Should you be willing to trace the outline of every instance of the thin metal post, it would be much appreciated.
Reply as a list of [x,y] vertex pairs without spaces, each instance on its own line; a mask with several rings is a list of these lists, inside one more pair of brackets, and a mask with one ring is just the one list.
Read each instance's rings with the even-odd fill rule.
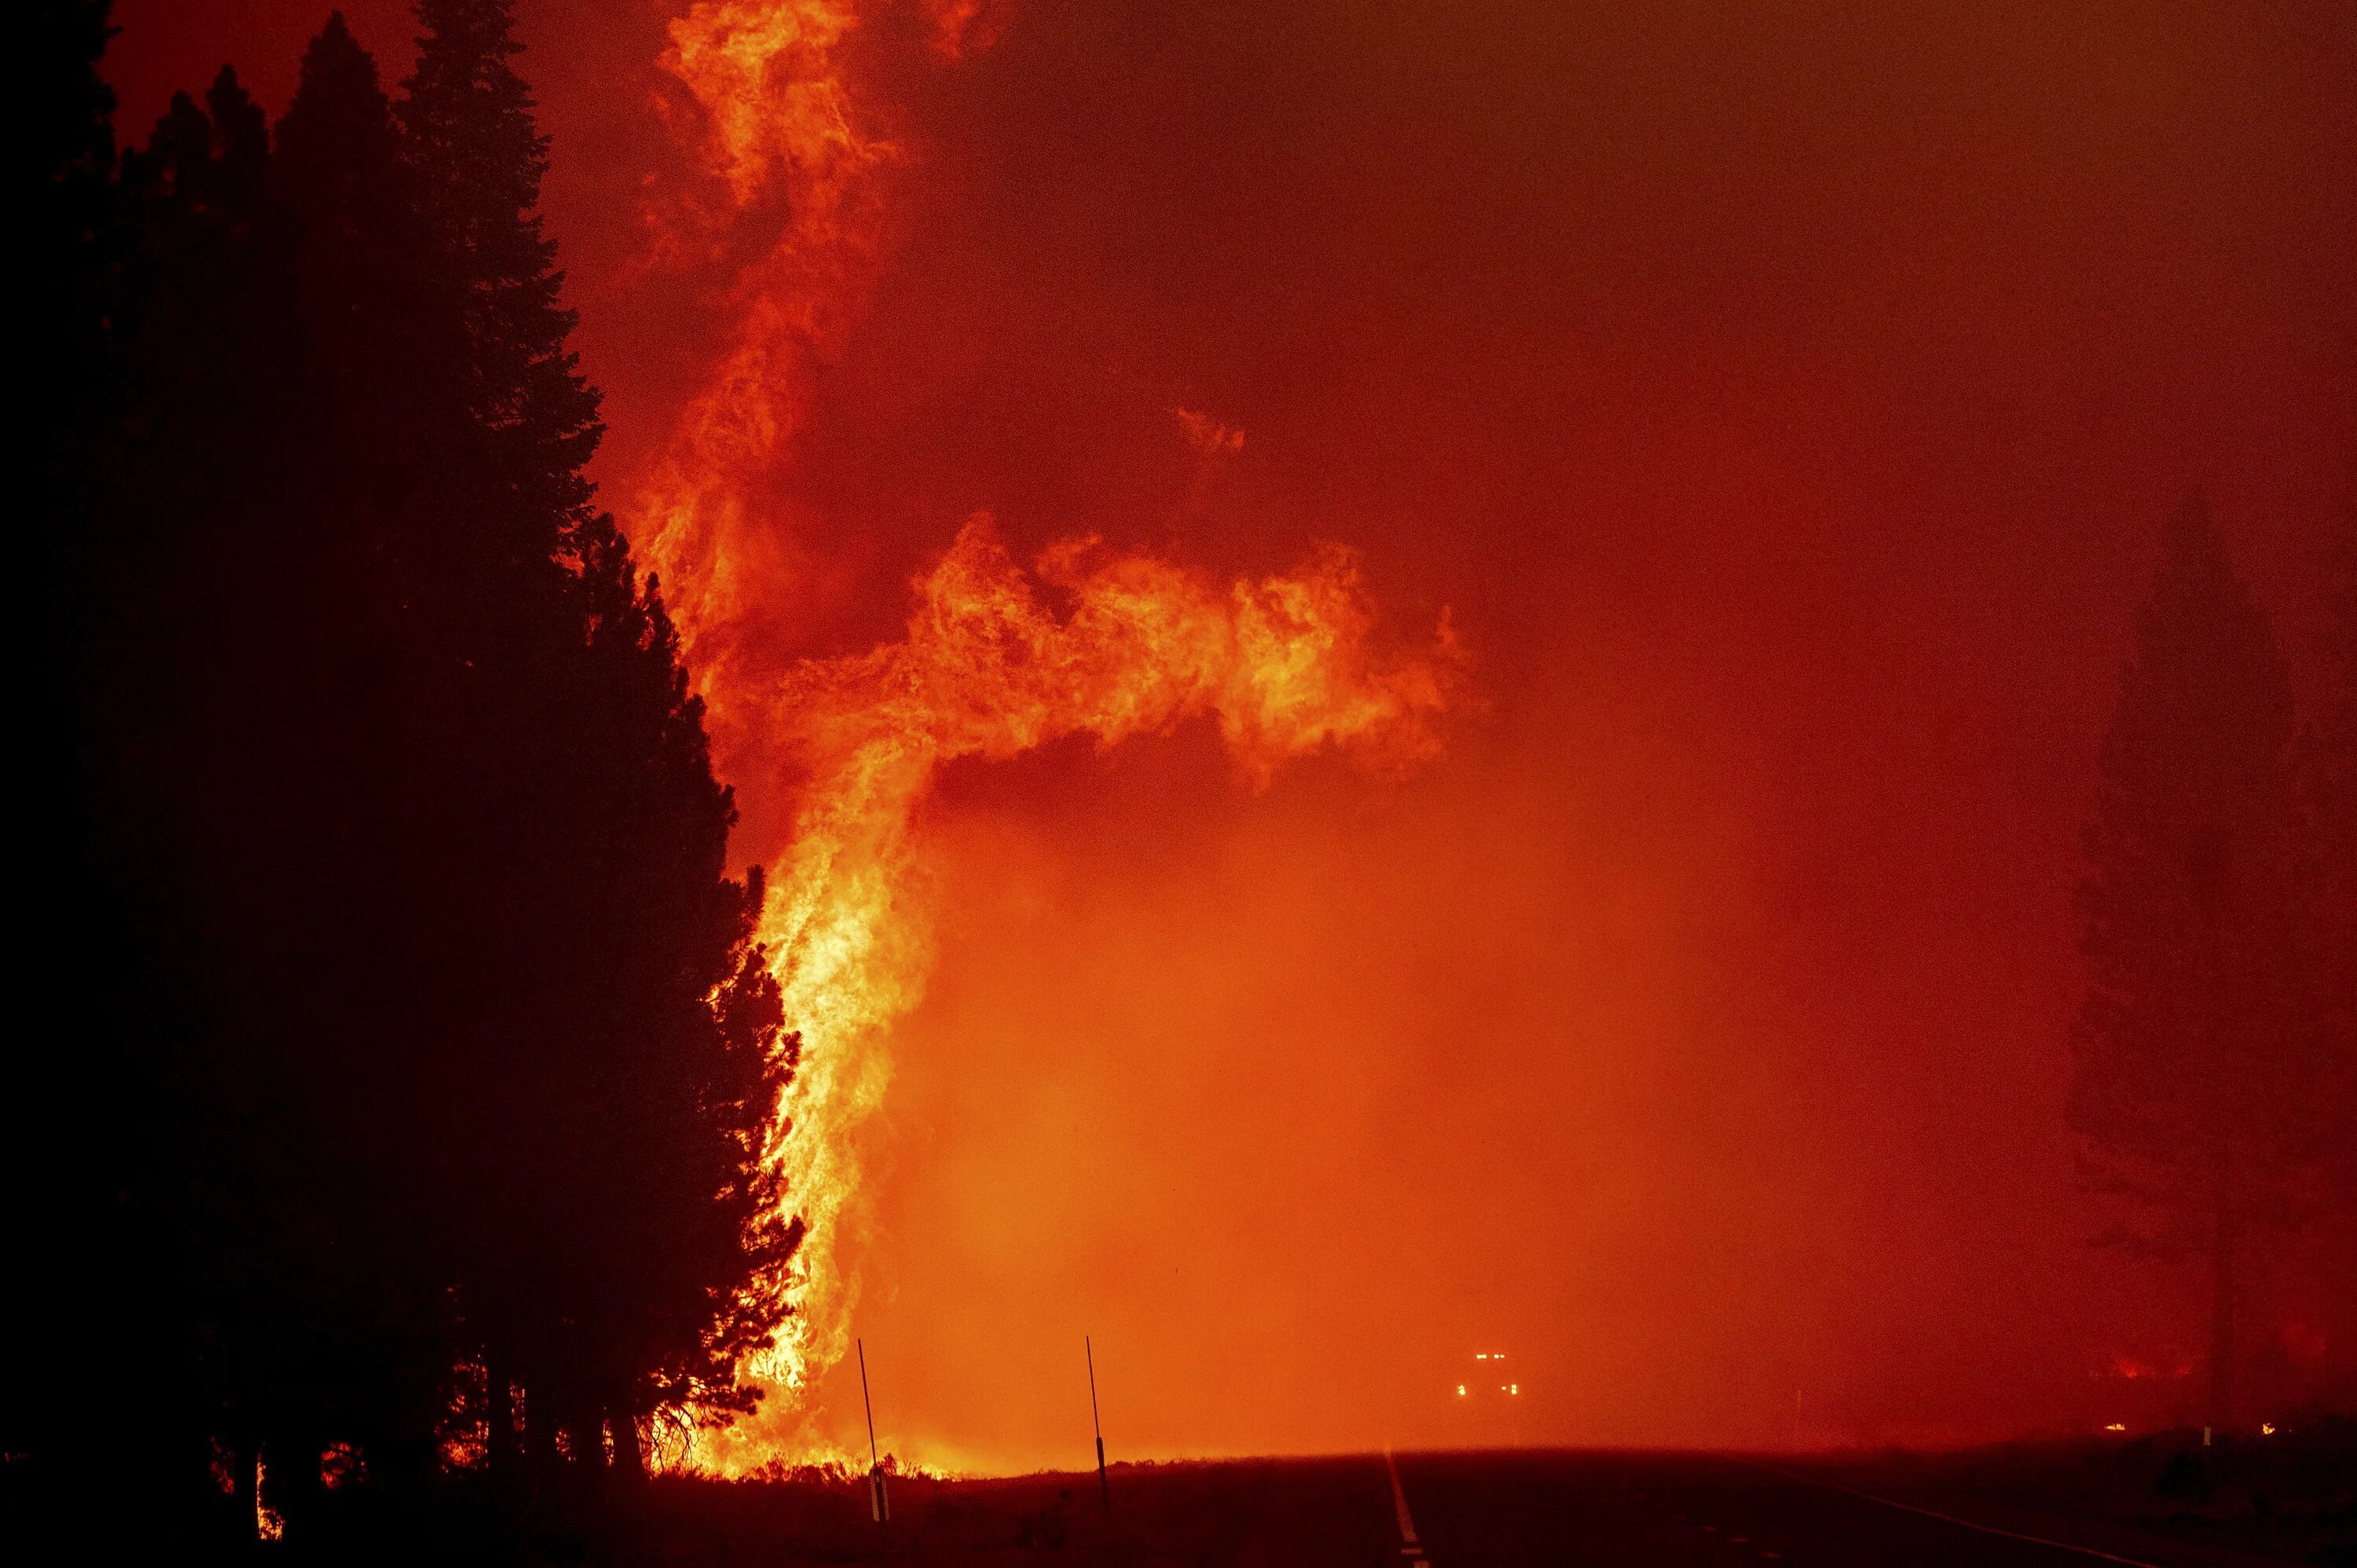
[[863,1400],[871,1445],[871,1468],[869,1477],[872,1514],[881,1530],[889,1517],[888,1498],[877,1455],[871,1399],[864,1354],[864,1339],[856,1339],[862,1382]]
[[1093,1369],[1092,1345],[1089,1337],[1084,1335],[1084,1350],[1087,1359],[1092,1403],[1092,1424],[1094,1428],[1096,1455],[1103,1505],[1109,1509],[1110,1499],[1106,1471],[1105,1455]]

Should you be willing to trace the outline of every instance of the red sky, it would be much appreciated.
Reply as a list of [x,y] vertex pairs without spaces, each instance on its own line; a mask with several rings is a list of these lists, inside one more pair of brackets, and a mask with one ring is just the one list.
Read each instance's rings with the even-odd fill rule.
[[[2315,576],[2326,529],[2357,501],[2356,27],[2341,5],[1528,4],[1168,6],[1130,0],[1022,0],[992,49],[943,70],[888,9],[852,55],[909,152],[877,297],[830,365],[779,494],[831,571],[776,619],[782,649],[834,653],[896,632],[909,577],[979,508],[1020,545],[1088,531],[1231,572],[1285,567],[1323,538],[1352,543],[1403,628],[1452,609],[1483,697],[1438,761],[1395,785],[1315,761],[1252,793],[1205,733],[955,767],[929,809],[942,950],[926,1004],[901,1027],[860,1308],[888,1442],[942,1461],[1004,1466],[1088,1458],[1079,1336],[1093,1333],[1114,1454],[1311,1449],[1493,1434],[1448,1406],[1472,1350],[1507,1349],[1530,1394],[1515,1434],[1568,1441],[1758,1442],[1974,1434],[2069,1421],[2097,1362],[2193,1343],[2192,1313],[2088,1250],[2060,1113],[2077,983],[2070,897],[2099,734],[2165,514],[2200,485],[2302,668],[2315,667]],[[639,193],[678,161],[651,107],[667,0],[522,0],[524,59],[554,146],[545,200],[613,431],[599,476],[622,499],[725,339],[713,279],[649,270]],[[282,107],[317,0],[118,0],[114,74],[133,128],[224,59]],[[1243,429],[1243,450],[1210,465],[1178,439],[1177,406]],[[353,28],[400,75],[404,7],[356,0]],[[782,806],[748,783],[745,854],[775,854]]]

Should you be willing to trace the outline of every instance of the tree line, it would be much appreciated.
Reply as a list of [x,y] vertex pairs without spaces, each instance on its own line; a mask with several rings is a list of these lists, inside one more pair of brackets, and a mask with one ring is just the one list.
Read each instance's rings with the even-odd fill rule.
[[[2298,1305],[2338,1360],[2345,1401],[2357,1335],[2357,513],[2344,520],[2328,571],[2327,666],[2305,717],[2269,618],[2235,573],[2205,504],[2196,497],[2171,521],[2161,566],[2136,620],[2134,646],[2099,761],[2099,797],[2085,832],[2088,869],[2078,896],[2090,983],[2073,1036],[2076,1071],[2068,1106],[2085,1183],[2113,1212],[2104,1239],[2142,1260],[2200,1267],[2209,1300],[2203,1418],[2218,1429],[2258,1420],[2242,1372],[2267,1346],[2255,1272],[2265,1265],[2278,1290],[2295,1275],[2308,1298]],[[2330,1364],[2307,1373],[2309,1397],[2333,1398]],[[2268,1393],[2281,1400],[2298,1392],[2280,1372]]]
[[32,600],[13,618],[33,690],[23,761],[32,867],[7,1106],[5,1453],[9,1490],[95,1527],[225,1541],[252,1537],[260,1509],[299,1541],[460,1484],[534,1496],[640,1472],[658,1412],[743,1411],[737,1360],[775,1329],[798,1228],[782,1220],[760,1142],[796,1051],[755,935],[760,874],[728,875],[731,795],[713,779],[702,719],[660,596],[583,475],[602,433],[536,203],[545,160],[505,0],[420,0],[416,68],[392,93],[338,15],[309,43],[294,100],[273,125],[228,68],[124,148],[97,69],[110,32],[104,0],[42,0],[26,20],[37,159],[27,239]]

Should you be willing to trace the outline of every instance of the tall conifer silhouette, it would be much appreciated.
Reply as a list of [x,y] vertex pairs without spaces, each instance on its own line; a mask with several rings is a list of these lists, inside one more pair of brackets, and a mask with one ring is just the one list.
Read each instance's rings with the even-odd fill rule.
[[2300,1015],[2305,977],[2292,857],[2291,691],[2266,620],[2232,571],[2204,505],[2197,499],[2179,510],[2169,530],[2164,564],[2137,617],[2135,649],[2100,759],[2101,794],[2085,838],[2091,870],[2079,893],[2091,986],[2073,1036],[2077,1069],[2069,1107],[2090,1186],[2127,1204],[2130,1219],[2115,1235],[2144,1248],[2203,1256],[2211,1275],[2209,1419],[2223,1423],[2233,1412],[2241,1268],[2255,1231],[2287,1218],[2284,1198],[2292,1176],[2309,1155],[2313,1078]]
[[531,950],[507,946],[497,1034],[539,1043],[496,1071],[475,1099],[501,1110],[497,1152],[480,1172],[486,1201],[474,1293],[485,1319],[492,1427],[504,1428],[507,1379],[523,1383],[535,1451],[546,1459],[561,1429],[575,1455],[612,1452],[634,1465],[638,1421],[662,1399],[734,1402],[733,1356],[774,1320],[777,1293],[755,1282],[775,1275],[791,1239],[773,1222],[757,1139],[788,1058],[776,1051],[775,989],[748,957],[759,892],[723,875],[731,800],[712,779],[701,720],[654,585],[638,582],[625,541],[581,474],[602,431],[567,338],[574,322],[535,204],[545,160],[505,0],[423,0],[419,61],[397,113],[433,252],[464,312],[468,396],[479,432],[489,638],[475,680],[487,717],[479,739],[497,749],[522,809],[488,813],[477,854],[504,881]]
[[[105,0],[50,0],[17,17],[25,210],[12,233],[28,308],[17,319],[23,491],[29,520],[16,538],[24,604],[10,620],[20,687],[18,808],[28,827],[20,849],[18,965],[74,1006],[34,1010],[20,1022],[0,1103],[0,1233],[15,1283],[0,1295],[0,1342],[15,1348],[0,1363],[0,1447],[11,1455],[8,1485],[70,1519],[89,1502],[87,1457],[123,1410],[145,1396],[170,1416],[183,1414],[189,1369],[177,1334],[137,1372],[113,1354],[143,1320],[135,1292],[156,1255],[157,1168],[154,994],[132,964],[119,893],[93,849],[104,828],[97,793],[93,626],[104,611],[110,516],[102,478],[117,470],[124,413],[116,329],[129,235],[115,177],[114,98],[96,70],[111,28]],[[173,1505],[173,1455],[128,1455],[125,1471]]]
[[583,518],[592,492],[582,473],[602,434],[596,399],[566,343],[577,317],[561,303],[562,275],[536,207],[548,149],[533,119],[533,100],[511,61],[520,53],[509,0],[421,0],[418,60],[398,109],[422,211],[466,300],[471,398],[479,421],[499,438],[497,484],[515,507],[513,548],[545,558]]
[[[2357,1115],[2357,510],[2343,512],[2328,568],[2326,659],[2321,702],[2302,736],[2301,772],[2307,869],[2310,874],[2318,955],[2318,1027],[2324,1114],[2346,1123]],[[2357,1140],[2343,1136],[2326,1144],[2320,1208],[2326,1222],[2313,1252],[2325,1263],[2320,1299],[2340,1304],[2340,1313],[2329,1328],[2346,1373],[2352,1366],[2347,1346],[2357,1335]]]
[[[743,1409],[734,1367],[777,1323],[794,1232],[760,1161],[762,1133],[794,1056],[755,933],[762,883],[726,874],[734,803],[712,775],[702,715],[661,599],[582,474],[599,432],[535,204],[544,159],[503,5],[426,0],[419,70],[396,103],[339,15],[313,39],[276,135],[231,70],[183,95],[119,165],[93,64],[105,36],[103,5],[47,7],[38,34],[53,105],[33,254],[54,295],[36,360],[60,394],[43,409],[37,711],[57,832],[35,871],[56,983],[84,1000],[75,1048],[46,1052],[9,1107],[11,1189],[55,1198],[9,1209],[13,1254],[62,1283],[44,1297],[11,1296],[12,1362],[6,1446],[56,1478],[112,1450],[106,1482],[139,1487],[137,1534],[247,1539],[266,1508],[296,1544],[382,1540],[381,1504],[416,1517],[474,1437],[502,1467],[522,1448],[511,1394],[521,1389],[531,1445],[573,1477],[642,1467],[640,1424],[660,1408]],[[331,1495],[321,1466],[334,1453],[357,1480]],[[87,1520],[90,1497],[63,1487],[54,1506]],[[109,1435],[135,1404],[139,1441]]]

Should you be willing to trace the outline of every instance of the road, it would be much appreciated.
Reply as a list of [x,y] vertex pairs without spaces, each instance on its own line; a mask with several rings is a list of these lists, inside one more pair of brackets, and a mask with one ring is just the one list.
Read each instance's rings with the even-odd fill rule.
[[789,1562],[889,1561],[911,1568],[1038,1563],[1067,1568],[2101,1568],[2104,1563],[2170,1568],[2263,1568],[2274,1560],[2158,1537],[2124,1521],[2008,1514],[1985,1500],[1944,1502],[1904,1487],[1925,1484],[1908,1471],[1856,1462],[1838,1473],[1852,1491],[1802,1473],[1805,1461],[1752,1462],[1737,1455],[1583,1451],[1458,1451],[1114,1465],[1108,1504],[1092,1470],[987,1478],[895,1477],[889,1525],[873,1520],[865,1479],[822,1478],[752,1487],[695,1481],[652,1490],[636,1524],[647,1561],[690,1568]]
[[1736,1568],[1768,1563],[1811,1568],[1896,1568],[1900,1565],[1971,1565],[1975,1568],[2088,1568],[2126,1562],[2168,1568],[2256,1561],[2233,1554],[2105,1540],[2106,1552],[1990,1531],[1729,1457],[1569,1454],[1396,1455],[1392,1510],[1403,1564],[1443,1568],[1575,1564],[1588,1568]]

